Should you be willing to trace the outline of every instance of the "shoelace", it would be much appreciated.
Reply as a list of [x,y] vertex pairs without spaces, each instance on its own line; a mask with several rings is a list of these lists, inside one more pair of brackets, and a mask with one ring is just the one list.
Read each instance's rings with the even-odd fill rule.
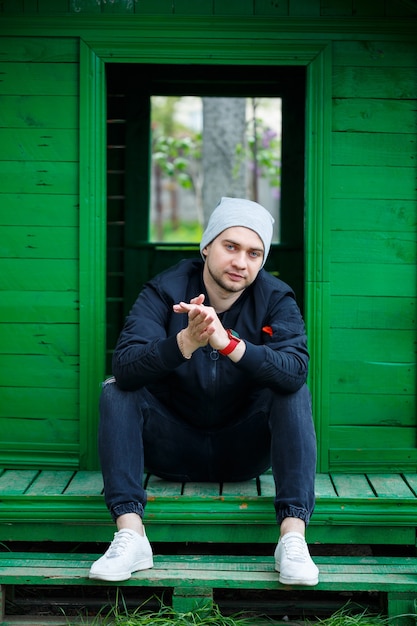
[[285,550],[289,559],[297,561],[306,561],[306,553],[305,544],[304,540],[300,537],[293,536],[288,538],[283,542],[284,544]]
[[133,536],[127,531],[123,529],[114,534],[114,538],[106,554],[107,558],[114,558],[123,555],[127,548]]

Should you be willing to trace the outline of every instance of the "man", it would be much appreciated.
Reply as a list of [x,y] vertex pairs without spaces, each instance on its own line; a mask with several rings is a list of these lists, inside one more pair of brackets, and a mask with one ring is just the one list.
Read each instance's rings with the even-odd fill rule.
[[309,359],[303,320],[291,289],[263,269],[271,244],[274,220],[267,210],[257,203],[243,199],[224,197],[213,212],[200,244],[201,259],[183,261],[147,283],[138,297],[121,332],[113,357],[113,378],[104,384],[100,405],[99,447],[107,505],[117,526],[114,539],[106,553],[92,565],[89,577],[109,581],[126,580],[134,571],[153,567],[152,552],[142,521],[146,504],[146,493],[142,486],[144,466],[153,474],[172,481],[239,481],[253,478],[272,466],[276,486],[275,511],[281,534],[274,556],[280,582],[286,584],[316,585],[319,571],[310,556],[304,534],[314,507],[314,483],[316,463],[316,442],[311,412],[310,395],[305,384]]

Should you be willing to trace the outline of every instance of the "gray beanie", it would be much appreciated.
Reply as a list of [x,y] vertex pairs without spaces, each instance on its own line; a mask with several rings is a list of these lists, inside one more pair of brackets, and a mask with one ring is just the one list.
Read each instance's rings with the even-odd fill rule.
[[200,251],[203,258],[202,250],[210,243],[222,232],[228,228],[239,226],[249,228],[258,234],[263,243],[264,249],[263,266],[267,258],[272,240],[274,220],[272,216],[264,207],[257,203],[246,199],[226,197],[222,198],[210,217],[207,227],[203,233],[200,245]]

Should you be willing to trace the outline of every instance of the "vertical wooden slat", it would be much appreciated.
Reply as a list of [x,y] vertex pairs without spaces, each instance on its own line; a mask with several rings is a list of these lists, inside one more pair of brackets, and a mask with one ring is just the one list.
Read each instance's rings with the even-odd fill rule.
[[84,469],[94,469],[98,467],[97,445],[98,411],[98,397],[105,370],[105,231],[106,198],[105,145],[105,89],[104,62],[81,40],[80,87],[80,467]]
[[318,472],[327,472],[329,465],[328,453],[329,437],[329,340],[328,334],[329,314],[329,214],[330,136],[332,109],[331,104],[331,48],[327,45],[308,67],[307,82],[306,149],[306,175],[308,182],[306,196],[306,298],[305,315],[311,360],[308,383],[312,394],[313,404],[313,411],[318,439]]

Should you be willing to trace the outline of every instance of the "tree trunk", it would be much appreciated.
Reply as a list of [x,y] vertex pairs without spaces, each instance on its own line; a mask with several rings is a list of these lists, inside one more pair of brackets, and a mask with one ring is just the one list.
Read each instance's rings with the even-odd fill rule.
[[245,197],[247,193],[245,158],[239,162],[236,152],[237,144],[244,146],[245,138],[245,122],[246,98],[240,98],[204,97],[203,102],[203,137],[202,162],[204,177],[202,190],[203,200],[204,221],[206,225],[210,215],[220,200],[222,196]]

